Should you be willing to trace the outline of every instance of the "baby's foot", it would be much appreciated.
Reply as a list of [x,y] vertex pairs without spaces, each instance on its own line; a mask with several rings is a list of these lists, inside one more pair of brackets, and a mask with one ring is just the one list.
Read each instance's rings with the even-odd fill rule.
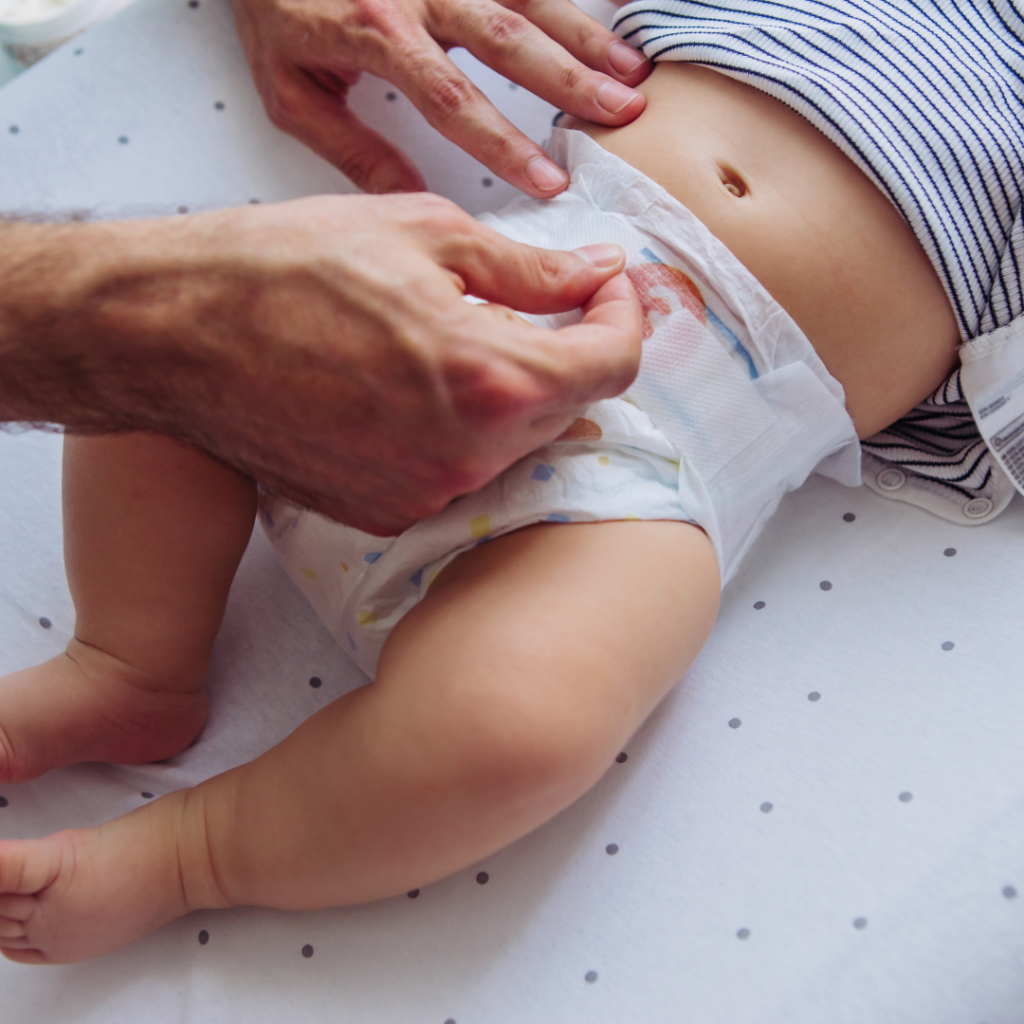
[[182,832],[188,791],[180,791],[97,828],[64,831],[39,840],[0,842],[0,953],[11,960],[26,964],[72,963],[111,952],[151,932],[191,909],[181,864]]
[[84,761],[143,763],[168,758],[181,751],[199,734],[207,714],[207,699],[201,676],[187,692],[159,687],[159,682],[98,649],[72,640],[66,652],[44,663],[0,678],[0,784],[27,781],[53,768]]

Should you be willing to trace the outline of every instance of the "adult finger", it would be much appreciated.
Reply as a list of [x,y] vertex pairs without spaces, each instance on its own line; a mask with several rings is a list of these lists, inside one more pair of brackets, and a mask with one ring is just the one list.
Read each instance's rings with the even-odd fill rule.
[[619,274],[605,283],[583,307],[584,316],[581,322],[553,332],[549,342],[561,357],[563,369],[560,401],[565,406],[571,406],[617,395],[630,386],[638,372],[642,340],[642,312],[635,290],[625,274]]
[[543,150],[508,121],[453,62],[425,30],[418,28],[410,32],[410,40],[393,50],[390,65],[380,73],[404,92],[432,126],[496,174],[526,193],[539,198],[549,198],[568,186],[568,176]]
[[469,220],[457,208],[445,208],[452,220],[434,218],[429,222],[438,229],[429,242],[434,258],[448,270],[459,277],[468,293],[482,299],[528,313],[550,313],[561,312],[584,305],[608,279],[619,273],[625,265],[625,253],[618,245],[601,243],[584,247],[574,252],[543,249],[514,241],[486,226]]
[[585,65],[635,87],[653,71],[653,64],[638,50],[624,42],[622,38],[585,13],[573,0],[502,0],[504,5],[522,15],[545,32]]
[[[498,387],[474,394],[478,408],[493,414],[502,409],[517,417],[526,411],[535,436],[524,439],[523,452],[556,436],[585,404],[598,399],[614,396],[629,386],[638,371],[642,336],[640,305],[630,281],[622,273],[604,284],[586,306],[583,322],[558,330],[549,330],[503,315],[491,307],[474,307],[465,314],[471,332],[486,333],[494,350],[513,354],[517,374],[523,374],[516,387],[507,388],[509,378],[498,378]],[[478,326],[485,317],[489,322],[486,328]]]
[[403,152],[360,120],[348,107],[346,101],[347,85],[339,81],[332,83],[322,78],[316,78],[298,68],[278,69],[269,86],[265,102],[270,119],[279,128],[291,134],[338,168],[359,187],[368,192],[422,191],[426,186],[416,167]]
[[[449,25],[437,27],[445,38],[452,37],[481,61],[556,106],[587,120],[618,126],[633,120],[644,108],[646,102],[643,95],[615,78],[589,67],[578,59],[546,31],[527,18],[490,0],[465,0],[464,4],[446,6]],[[608,50],[610,45],[583,43],[570,27],[561,27],[566,36],[575,38],[581,49],[596,59],[600,49]],[[569,0],[564,0],[570,8],[577,9]],[[608,62],[602,52],[601,63]]]

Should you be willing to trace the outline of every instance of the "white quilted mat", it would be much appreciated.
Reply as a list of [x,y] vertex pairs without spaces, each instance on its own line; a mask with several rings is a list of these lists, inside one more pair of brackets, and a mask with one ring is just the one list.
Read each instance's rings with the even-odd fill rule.
[[[0,963],[0,1020],[30,1024],[194,1024],[302,1022],[341,1024],[641,1024],[1022,1024],[1024,1015],[1024,678],[1019,610],[1024,602],[1024,503],[1017,501],[994,524],[974,529],[952,526],[909,507],[815,478],[785,503],[725,596],[719,624],[697,663],[591,794],[547,826],[503,852],[418,894],[357,908],[302,914],[251,910],[194,914],[125,950],[87,964],[47,969]],[[247,77],[224,0],[142,0],[134,7],[0,90],[0,209],[175,211],[348,188],[342,176],[267,125]],[[0,791],[0,837],[32,836],[104,820],[257,754],[361,678],[285,578],[258,534],[241,568],[213,659],[213,715],[198,744],[169,764],[141,768],[83,765]],[[59,522],[59,437],[0,434],[0,672],[44,659],[62,648],[73,626],[63,577]],[[408,102],[371,78],[358,91],[357,107],[408,146],[434,186],[475,211],[500,205],[512,190],[424,129]],[[551,110],[490,72],[475,70],[477,79],[530,134],[543,138]]]

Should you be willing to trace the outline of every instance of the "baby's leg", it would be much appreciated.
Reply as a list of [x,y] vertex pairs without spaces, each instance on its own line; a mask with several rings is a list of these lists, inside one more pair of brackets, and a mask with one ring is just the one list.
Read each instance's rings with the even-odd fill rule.
[[0,783],[25,781],[53,767],[89,760],[135,763],[163,759],[180,751],[196,736],[206,718],[205,680],[210,649],[218,629],[233,575],[251,532],[255,506],[254,485],[198,450],[164,437],[135,434],[65,438],[64,479],[65,564],[76,611],[75,634],[64,653],[38,666],[0,678]]
[[671,521],[533,527],[474,549],[448,568],[423,602],[400,623],[385,646],[376,683],[350,693],[315,715],[263,757],[192,789],[169,795],[99,829],[63,832],[39,841],[0,843],[0,909],[0,945],[7,956],[25,962],[69,962],[111,950],[192,909],[247,904],[299,909],[345,904],[401,893],[440,878],[502,847],[555,815],[596,783],[629,737],[694,658],[709,632],[717,610],[719,577],[713,549],[700,529]]

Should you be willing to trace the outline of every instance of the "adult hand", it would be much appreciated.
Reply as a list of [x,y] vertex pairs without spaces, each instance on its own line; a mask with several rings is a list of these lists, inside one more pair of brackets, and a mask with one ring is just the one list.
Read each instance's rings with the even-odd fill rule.
[[[59,422],[84,431],[149,430],[180,436],[203,447],[285,496],[375,534],[395,533],[493,478],[515,460],[557,436],[589,401],[618,393],[630,383],[638,366],[641,331],[639,307],[616,246],[593,246],[578,255],[541,250],[509,241],[436,196],[333,196],[163,220],[85,224],[0,226],[0,419]],[[503,306],[467,304],[463,291],[528,312],[553,312],[584,306],[583,323],[557,331],[534,327]]]
[[642,55],[584,13],[570,0],[233,0],[240,37],[269,116],[277,126],[295,136],[338,167],[366,191],[381,193],[424,188],[419,172],[402,152],[358,119],[346,106],[347,93],[364,70],[386,79],[403,91],[432,125],[498,175],[533,196],[546,197],[562,191],[568,177],[537,145],[517,130],[446,56],[446,50],[460,45],[495,70],[567,112],[596,123],[615,126],[630,122],[644,109],[645,97],[631,89],[646,77],[652,67]]

